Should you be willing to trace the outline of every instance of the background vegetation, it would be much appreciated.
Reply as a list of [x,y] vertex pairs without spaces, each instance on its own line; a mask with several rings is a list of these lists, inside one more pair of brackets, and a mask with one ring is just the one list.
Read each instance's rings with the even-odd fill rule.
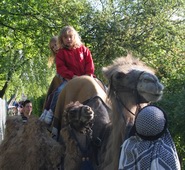
[[126,55],[128,51],[140,58],[156,70],[156,73],[165,86],[164,98],[157,104],[164,108],[169,116],[169,128],[176,144],[179,156],[182,163],[182,170],[185,166],[185,131],[184,133],[185,126],[184,122],[185,118],[185,31],[185,1],[181,0],[138,0],[134,1],[126,0],[102,0],[98,1],[82,0],[28,0],[1,0],[0,5],[0,97],[8,100],[15,93],[18,101],[21,99],[21,95],[24,94],[34,102],[34,113],[40,115],[42,111],[42,107],[45,96],[50,83],[55,73],[55,66],[48,67],[48,60],[50,53],[48,46],[49,39],[54,35],[58,35],[61,28],[65,25],[71,25],[75,27],[80,34],[85,45],[89,47],[92,52],[96,68],[96,76],[105,81],[101,72],[101,67],[109,64],[114,58]]

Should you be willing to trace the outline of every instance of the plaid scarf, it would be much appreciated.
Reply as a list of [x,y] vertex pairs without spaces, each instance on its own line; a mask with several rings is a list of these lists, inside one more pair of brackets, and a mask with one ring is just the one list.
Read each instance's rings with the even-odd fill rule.
[[157,139],[152,141],[144,140],[137,136],[132,136],[126,140],[125,141],[122,146],[122,148],[119,163],[119,170],[180,170],[180,164],[176,150],[174,143],[168,129],[167,129],[165,133],[159,138]]

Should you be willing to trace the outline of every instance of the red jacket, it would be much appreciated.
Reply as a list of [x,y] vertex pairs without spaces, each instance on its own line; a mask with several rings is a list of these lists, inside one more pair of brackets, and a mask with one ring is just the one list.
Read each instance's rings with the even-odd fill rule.
[[56,56],[56,67],[57,73],[63,77],[63,78],[72,79],[73,76],[75,75],[79,76],[87,74],[93,76],[94,76],[94,65],[92,57],[90,50],[86,47],[82,45],[78,48],[74,49],[69,49],[63,48],[59,49],[59,50]]

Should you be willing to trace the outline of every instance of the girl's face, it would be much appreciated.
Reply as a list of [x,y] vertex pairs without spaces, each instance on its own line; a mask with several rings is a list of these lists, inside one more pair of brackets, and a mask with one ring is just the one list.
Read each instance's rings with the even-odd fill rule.
[[52,41],[50,44],[50,48],[53,53],[56,54],[57,54],[58,50],[57,42],[56,41]]
[[62,39],[63,42],[66,47],[71,48],[73,47],[74,43],[74,34],[73,36],[72,32],[69,32],[63,36]]

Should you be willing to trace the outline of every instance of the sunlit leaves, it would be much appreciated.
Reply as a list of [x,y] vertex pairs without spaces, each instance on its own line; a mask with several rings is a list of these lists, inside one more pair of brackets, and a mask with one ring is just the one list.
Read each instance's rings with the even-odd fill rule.
[[[47,61],[50,54],[48,47],[49,40],[53,35],[57,35],[62,27],[67,24],[69,24],[78,27],[80,24],[80,17],[86,15],[83,13],[87,13],[88,9],[88,4],[84,1],[59,1],[55,0],[51,1],[45,0],[33,0],[29,1],[21,0],[15,0],[13,1],[8,0],[0,2],[0,24],[1,28],[0,33],[0,44],[1,48],[0,49],[1,61],[0,61],[2,76],[1,75],[2,83],[7,81],[7,76],[9,77],[10,81],[9,85],[9,89],[18,89],[20,85],[21,86],[25,86],[25,92],[32,96],[40,96],[40,92],[31,92],[34,88],[43,92],[46,93],[47,88],[51,80],[52,76],[55,72],[55,68],[49,69],[47,66]],[[16,78],[18,82],[20,78],[23,83],[21,84],[16,84]],[[7,91],[7,96],[11,95],[12,91]],[[7,75],[12,75],[10,77]]]
[[[181,0],[152,0],[148,1],[140,0],[103,0],[99,1],[85,0],[29,0],[2,0],[0,3],[0,86],[1,89],[8,80],[8,89],[5,94],[8,97],[17,91],[21,94],[21,92],[36,99],[46,92],[50,82],[55,73],[55,66],[48,68],[47,63],[50,53],[48,46],[49,39],[54,35],[58,35],[61,28],[65,25],[73,25],[80,34],[85,45],[90,48],[94,58],[95,66],[96,76],[103,79],[101,68],[111,62],[114,58],[125,55],[130,51],[135,55],[143,60],[147,64],[155,69],[158,76],[165,86],[165,94],[164,99],[166,108],[174,113],[179,109],[183,109],[184,105],[179,100],[177,105],[176,105],[177,99],[184,100],[182,97],[185,84],[185,27],[185,1]],[[177,120],[181,126],[183,126],[178,116],[172,117]],[[174,111],[170,106],[177,106]],[[93,3],[91,7],[89,3]]]

